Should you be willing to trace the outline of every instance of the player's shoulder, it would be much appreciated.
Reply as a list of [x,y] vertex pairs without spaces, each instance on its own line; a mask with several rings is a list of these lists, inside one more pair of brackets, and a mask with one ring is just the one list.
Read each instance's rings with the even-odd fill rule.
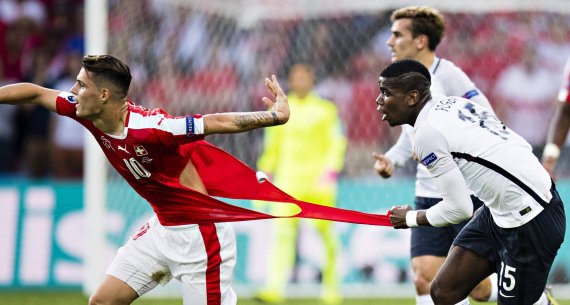
[[429,107],[423,115],[422,121],[425,121],[426,123],[439,129],[445,129],[449,127],[451,123],[455,121],[457,114],[457,109],[462,107],[465,103],[465,99],[455,96],[449,96],[438,94],[433,94],[431,100],[426,107]]
[[129,109],[130,112],[138,114],[142,116],[155,116],[172,117],[172,115],[171,115],[163,109],[159,108],[147,108],[141,105],[136,105],[133,101],[129,100],[127,101]]
[[143,106],[137,105],[130,101],[128,101],[128,105],[130,113],[129,120],[129,128],[142,129],[163,129],[169,119],[183,118],[185,117],[176,117],[171,115],[164,110],[160,108],[156,108],[150,109]]
[[466,76],[466,73],[459,67],[456,64],[449,60],[442,58],[438,58],[439,61],[434,69],[433,74],[435,76],[443,78],[451,78],[459,76],[462,76],[460,77]]

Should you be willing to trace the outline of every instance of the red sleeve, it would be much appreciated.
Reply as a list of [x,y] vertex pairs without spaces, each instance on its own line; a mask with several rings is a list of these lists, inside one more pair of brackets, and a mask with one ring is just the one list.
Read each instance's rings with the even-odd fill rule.
[[77,103],[75,100],[74,95],[68,92],[61,92],[58,96],[56,100],[56,110],[58,114],[65,116],[70,117],[76,120],[77,120],[76,113],[76,107]]

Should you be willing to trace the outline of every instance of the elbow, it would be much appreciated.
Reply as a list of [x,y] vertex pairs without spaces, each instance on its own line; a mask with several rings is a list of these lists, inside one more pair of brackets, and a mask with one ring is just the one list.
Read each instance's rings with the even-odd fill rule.
[[469,205],[460,206],[456,211],[455,219],[454,219],[453,223],[456,224],[469,219],[473,216],[473,207],[471,202],[469,200]]

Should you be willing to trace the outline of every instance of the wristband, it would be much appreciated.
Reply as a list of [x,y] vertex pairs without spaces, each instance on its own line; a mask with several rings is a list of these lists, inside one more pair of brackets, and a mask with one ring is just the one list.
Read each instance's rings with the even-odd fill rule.
[[406,213],[406,225],[410,228],[418,227],[417,218],[418,211],[416,210],[411,210]]
[[560,149],[557,144],[551,143],[547,143],[549,144],[546,144],[544,149],[543,151],[542,160],[550,158],[553,159],[558,159],[558,158],[560,154]]
[[278,115],[277,117],[276,112],[272,111],[271,113],[273,117],[274,124],[273,124],[274,126],[279,124]]

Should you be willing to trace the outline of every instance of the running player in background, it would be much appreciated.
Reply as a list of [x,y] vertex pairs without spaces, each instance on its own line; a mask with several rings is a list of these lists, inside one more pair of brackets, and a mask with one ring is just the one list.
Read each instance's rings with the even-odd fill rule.
[[443,200],[428,209],[412,210],[410,206],[396,206],[391,209],[390,221],[396,229],[423,226],[441,227],[461,222],[473,216],[473,205],[469,194],[472,190],[485,204],[462,230],[455,239],[447,257],[432,283],[430,293],[435,304],[469,304],[468,294],[484,279],[496,271],[500,282],[498,302],[505,305],[552,304],[543,293],[553,261],[564,239],[566,222],[563,204],[548,173],[533,154],[529,143],[500,122],[488,109],[461,97],[449,97],[430,93],[431,75],[427,68],[416,60],[407,59],[392,63],[382,71],[379,81],[380,94],[376,101],[383,120],[394,126],[406,124],[413,126],[412,138],[414,157],[429,170],[439,193],[443,194]]
[[[449,96],[461,96],[470,100],[477,104],[487,108],[490,113],[495,114],[488,100],[463,71],[450,61],[436,56],[435,51],[443,36],[445,29],[445,21],[443,15],[433,8],[412,6],[399,9],[393,12],[391,18],[392,22],[391,35],[386,43],[392,52],[392,62],[408,58],[417,60],[429,69],[432,79],[430,91]],[[455,237],[467,222],[467,220],[452,226],[442,228],[428,227],[413,228],[411,236],[411,260],[414,273],[414,283],[416,291],[416,305],[433,305],[429,292],[430,284],[444,261]],[[385,178],[390,178],[395,167],[403,166],[412,156],[412,127],[408,125],[403,125],[401,134],[396,144],[384,154],[372,153],[376,161],[374,166],[379,175]],[[430,174],[424,166],[417,165],[415,196],[414,203],[416,209],[427,209],[441,201],[441,192],[435,187]],[[497,296],[496,276],[486,279],[472,291],[471,297],[478,301],[495,301]],[[484,204],[477,198],[472,196],[474,210]]]
[[129,304],[159,284],[165,284],[173,277],[181,281],[184,304],[236,304],[237,298],[231,286],[232,273],[236,260],[236,241],[232,227],[226,222],[218,222],[234,217],[249,217],[253,212],[219,202],[208,196],[208,185],[218,186],[223,190],[225,184],[206,180],[202,173],[207,171],[206,167],[214,167],[221,157],[210,153],[213,146],[201,140],[207,135],[214,134],[243,132],[257,128],[285,124],[289,118],[288,100],[274,76],[264,82],[277,101],[264,97],[263,102],[269,107],[269,111],[199,115],[172,117],[160,109],[149,110],[133,104],[127,97],[131,79],[130,68],[112,55],[85,56],[75,84],[69,93],[48,89],[27,82],[0,87],[0,104],[35,104],[76,120],[92,133],[111,164],[136,191],[151,204],[155,214],[118,252],[101,284],[89,300],[89,304]]
[[559,91],[558,98],[559,104],[551,122],[551,123],[547,137],[547,143],[545,146],[542,156],[542,161],[543,165],[552,177],[555,177],[554,172],[555,167],[560,154],[560,148],[564,145],[570,126],[570,57],[569,57],[565,66],[564,78],[562,86]]

